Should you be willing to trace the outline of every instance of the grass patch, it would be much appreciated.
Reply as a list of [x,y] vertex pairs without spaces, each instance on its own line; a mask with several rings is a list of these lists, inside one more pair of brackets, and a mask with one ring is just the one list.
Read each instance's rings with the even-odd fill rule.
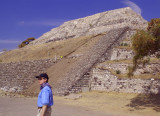
[[105,64],[110,64],[108,63],[112,64],[116,64],[123,63],[128,64],[132,64],[132,60],[130,59],[126,59],[122,60],[108,60],[102,63]]
[[128,45],[129,46],[116,46],[115,48],[121,49],[132,50],[134,49],[132,47]]
[[151,57],[149,62],[152,63],[160,62],[160,59],[159,58]]
[[120,70],[116,70],[116,74],[120,74],[122,72]]

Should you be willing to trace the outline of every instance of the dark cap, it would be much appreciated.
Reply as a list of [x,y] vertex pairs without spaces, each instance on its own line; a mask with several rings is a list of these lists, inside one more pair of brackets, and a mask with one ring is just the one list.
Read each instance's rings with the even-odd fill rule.
[[45,79],[46,77],[47,81],[49,79],[47,74],[45,73],[43,73],[38,76],[36,76],[36,78],[40,78],[40,77]]

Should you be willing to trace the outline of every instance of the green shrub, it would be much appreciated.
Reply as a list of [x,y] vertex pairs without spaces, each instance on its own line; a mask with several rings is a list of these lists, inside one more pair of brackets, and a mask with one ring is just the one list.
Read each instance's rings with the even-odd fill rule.
[[35,38],[33,37],[29,38],[28,38],[19,45],[18,47],[21,48],[29,44],[30,42],[35,40]]
[[155,44],[155,38],[153,36],[146,32],[142,30],[138,30],[140,31],[136,31],[138,32],[133,36],[132,41],[132,45],[135,52],[138,57],[142,57],[147,56],[150,52],[154,50],[154,47],[153,47]]
[[128,46],[128,44],[126,43],[121,43],[120,46]]
[[128,70],[127,76],[129,77],[133,76],[133,73],[135,69],[133,69],[135,68],[130,66],[129,65]]
[[128,46],[128,44],[126,43],[124,43],[124,46]]
[[120,70],[116,70],[116,74],[120,74],[122,72]]
[[148,28],[147,28],[149,33],[155,38],[155,45],[153,46],[154,50],[153,52],[158,51],[160,48],[160,18],[154,18],[156,19],[151,19],[151,20],[148,24]]
[[146,64],[150,62],[150,58],[148,57],[147,59],[143,59],[142,63],[143,65],[144,67],[145,65]]
[[151,19],[151,20],[148,24],[148,28],[147,29],[149,33],[150,33],[155,37],[156,37],[160,36],[160,18],[153,18],[155,19]]
[[121,43],[120,46],[123,46],[123,43]]
[[159,58],[160,58],[160,54],[157,54],[156,57]]
[[93,25],[91,24],[89,24],[91,29],[92,27],[93,29]]
[[158,19],[153,19],[148,23],[148,27],[147,29],[148,31],[141,30],[137,30],[136,34],[132,37],[132,46],[135,52],[135,55],[133,59],[133,67],[129,67],[128,70],[129,70],[128,75],[129,76],[133,76],[133,73],[136,69],[138,64],[143,64],[143,66],[147,63],[149,62],[149,58],[148,60],[144,59],[144,57],[155,53],[160,50],[160,18],[156,18]]

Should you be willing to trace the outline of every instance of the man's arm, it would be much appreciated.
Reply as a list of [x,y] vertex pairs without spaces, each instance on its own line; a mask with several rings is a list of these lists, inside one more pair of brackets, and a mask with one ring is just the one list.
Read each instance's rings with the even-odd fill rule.
[[41,116],[44,116],[45,113],[47,108],[47,105],[43,105],[42,109]]

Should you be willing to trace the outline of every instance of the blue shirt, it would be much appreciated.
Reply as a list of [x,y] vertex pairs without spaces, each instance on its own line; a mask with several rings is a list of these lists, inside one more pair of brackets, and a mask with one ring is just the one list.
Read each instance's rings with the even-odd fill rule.
[[54,104],[53,101],[53,96],[51,88],[49,86],[45,86],[40,92],[38,96],[37,106],[40,107],[44,106],[42,105],[52,106]]

